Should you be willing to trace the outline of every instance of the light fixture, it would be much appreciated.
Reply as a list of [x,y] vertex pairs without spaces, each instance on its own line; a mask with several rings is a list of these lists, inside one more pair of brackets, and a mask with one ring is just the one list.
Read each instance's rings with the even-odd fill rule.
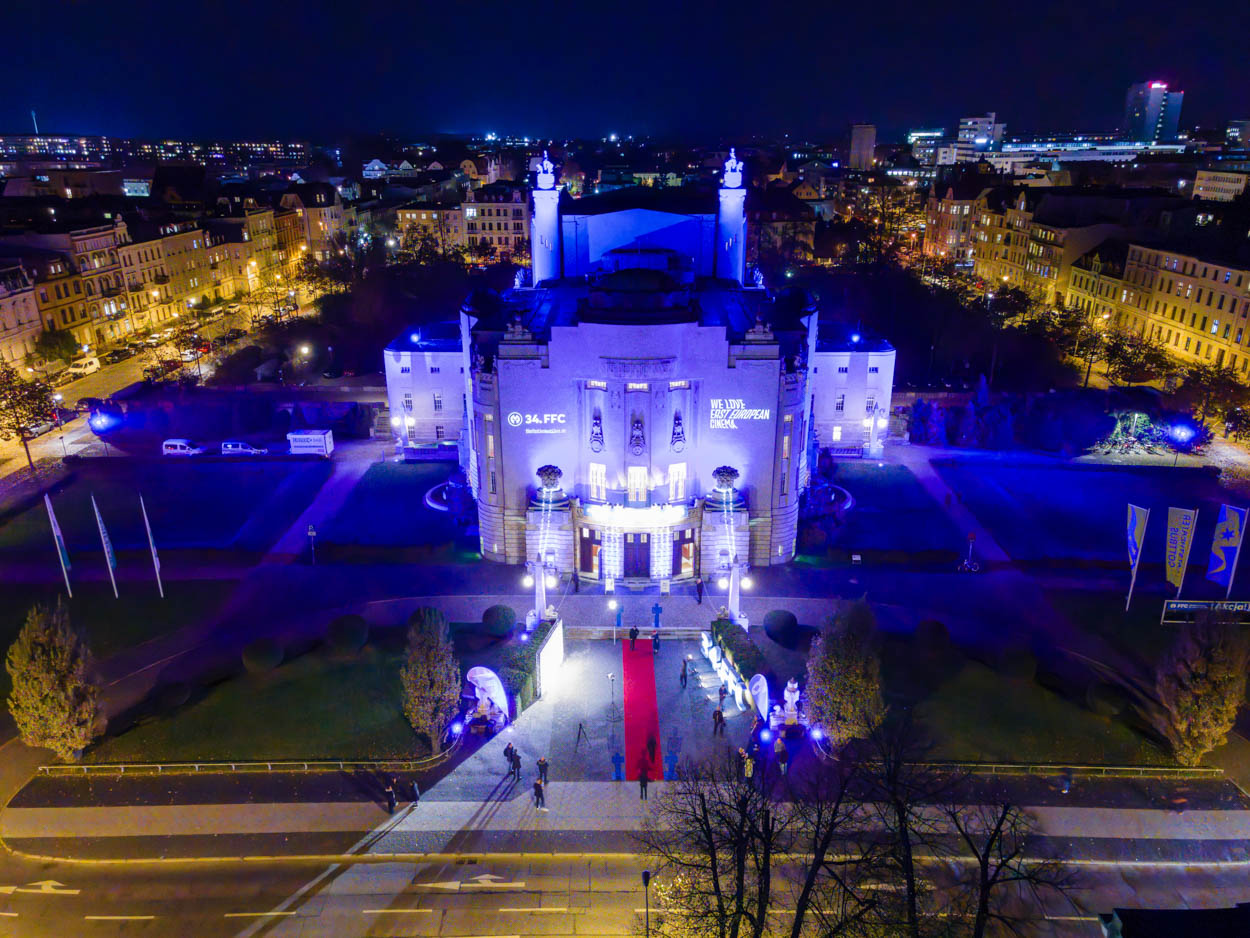
[[523,578],[522,583],[524,587],[529,588],[533,587],[534,583],[534,579],[532,575],[526,574]]
[[608,602],[608,608],[611,610],[615,610],[618,606],[618,602],[614,599],[610,599]]
[[547,588],[555,588],[557,584],[557,580],[555,576],[549,574],[546,578],[546,584]]
[[753,580],[749,577],[743,577],[741,580],[741,585],[743,589],[751,589],[753,585]]
[[720,589],[727,589],[729,585],[729,581],[727,577],[723,576],[718,579],[717,584]]

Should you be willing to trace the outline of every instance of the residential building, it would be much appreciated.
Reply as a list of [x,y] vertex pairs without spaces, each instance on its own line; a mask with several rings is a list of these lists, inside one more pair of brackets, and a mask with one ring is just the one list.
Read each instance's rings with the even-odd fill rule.
[[954,145],[956,162],[974,162],[981,158],[982,154],[999,149],[1005,129],[1005,123],[996,122],[996,112],[989,112],[981,116],[965,117],[960,119]]
[[1219,170],[1203,169],[1197,171],[1192,190],[1192,198],[1213,201],[1230,202],[1242,195],[1250,178],[1250,173]]
[[1226,127],[1225,138],[1227,145],[1236,148],[1244,148],[1250,146],[1250,119],[1238,119],[1229,121]]
[[466,426],[466,406],[465,359],[458,321],[423,326],[409,330],[386,347],[383,357],[391,421],[397,449],[401,455],[415,456],[422,444],[446,442],[459,443]]
[[1124,140],[1139,142],[1170,142],[1176,140],[1179,119],[1184,93],[1180,91],[1170,91],[1167,82],[1151,81],[1136,83],[1129,86],[1126,96],[1121,131]]
[[311,182],[291,186],[280,198],[280,207],[293,208],[302,220],[304,241],[308,246],[307,250],[318,260],[328,259],[332,254],[343,249],[345,233],[343,200],[335,187],[329,183]]
[[397,209],[396,230],[405,249],[412,250],[425,238],[430,238],[438,251],[445,252],[455,247],[463,248],[467,245],[464,215],[461,204],[429,202],[409,202]]
[[850,169],[868,170],[873,168],[876,143],[876,126],[871,124],[854,124],[852,128],[849,155],[847,164]]
[[935,184],[926,206],[926,223],[923,248],[924,255],[941,260],[950,260],[958,264],[966,264],[972,260],[974,211],[978,198],[986,188],[986,181],[974,179],[962,179],[950,184]]
[[165,265],[162,236],[157,226],[132,218],[127,224],[125,236],[119,239],[118,252],[126,288],[127,332],[137,332],[163,325],[169,321],[173,312],[169,300],[170,281]]
[[941,128],[935,129],[918,129],[910,131],[907,136],[907,141],[910,146],[913,158],[922,166],[932,166],[936,164],[938,147],[945,138],[945,130]]
[[0,258],[0,361],[16,366],[34,354],[35,345],[42,328],[33,282],[29,273],[20,261],[12,258]]
[[496,182],[468,191],[465,202],[461,206],[466,243],[492,247],[500,256],[510,256],[516,253],[528,253],[529,237],[529,214],[526,187],[514,183]]

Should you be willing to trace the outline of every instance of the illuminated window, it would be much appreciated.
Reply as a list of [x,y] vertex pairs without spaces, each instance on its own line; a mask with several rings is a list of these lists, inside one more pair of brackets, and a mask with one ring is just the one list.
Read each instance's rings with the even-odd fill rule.
[[642,382],[643,383],[635,382],[627,383],[626,389],[629,391],[649,391],[649,384]]
[[412,412],[413,408],[413,396],[411,392],[405,392],[403,398],[403,407],[406,412]]
[[670,465],[668,469],[669,501],[684,501],[686,497],[687,466],[684,462]]
[[845,394],[838,394],[835,399],[835,413],[841,413],[844,411],[845,401]]
[[586,388],[601,389],[607,389],[607,382],[599,380],[587,380],[585,384]]
[[835,442],[840,441],[842,437],[842,425],[835,425],[832,429],[832,440]]
[[443,408],[442,392],[436,391],[433,394],[433,410],[436,412],[441,412]]
[[606,500],[606,465],[593,462],[589,464],[589,476],[590,498],[600,500]]
[[687,389],[690,385],[689,381],[683,380],[679,381],[669,381],[669,390],[683,389]]
[[641,502],[646,501],[648,488],[648,472],[646,467],[640,466],[632,466],[627,468],[627,499],[632,502]]
[[495,439],[493,433],[488,431],[486,435],[486,449],[488,458],[493,458],[495,454]]

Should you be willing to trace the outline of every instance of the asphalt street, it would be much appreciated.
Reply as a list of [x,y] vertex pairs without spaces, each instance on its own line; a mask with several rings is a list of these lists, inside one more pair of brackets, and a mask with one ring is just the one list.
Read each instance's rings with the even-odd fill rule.
[[[421,863],[324,864],[305,862],[116,865],[28,864],[8,858],[0,861],[0,935],[27,936],[98,935],[295,936],[393,936],[626,935],[633,934],[646,902],[639,875],[646,861],[638,855],[551,857],[490,855],[435,859]],[[1245,868],[1118,867],[1080,868],[1074,906],[1056,899],[1031,932],[1040,936],[1083,938],[1101,934],[1094,916],[1118,906],[1174,906],[1181,894],[1198,907],[1229,905],[1250,898]],[[951,874],[946,868],[929,868],[928,875],[939,880]],[[779,902],[780,917],[794,906]]]

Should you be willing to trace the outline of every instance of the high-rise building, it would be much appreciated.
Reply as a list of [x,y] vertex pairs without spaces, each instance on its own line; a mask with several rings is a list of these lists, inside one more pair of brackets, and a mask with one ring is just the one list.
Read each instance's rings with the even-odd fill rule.
[[1183,96],[1183,91],[1170,91],[1167,82],[1152,81],[1130,84],[1126,97],[1121,132],[1126,140],[1145,142],[1172,141],[1176,139]]
[[874,152],[876,144],[876,126],[871,124],[854,124],[852,128],[851,141],[848,165],[850,169],[867,170],[872,168],[874,161]]
[[912,156],[920,164],[924,166],[932,166],[936,161],[936,152],[939,145],[945,136],[945,130],[940,128],[932,129],[916,129],[909,131],[906,139],[912,150]]
[[979,159],[981,153],[998,149],[1001,145],[1006,123],[996,122],[996,112],[988,112],[982,116],[965,117],[960,119],[955,145],[956,151],[956,161],[961,162],[972,162]]
[[1227,143],[1231,146],[1239,148],[1250,146],[1250,119],[1237,119],[1228,121],[1225,138]]

